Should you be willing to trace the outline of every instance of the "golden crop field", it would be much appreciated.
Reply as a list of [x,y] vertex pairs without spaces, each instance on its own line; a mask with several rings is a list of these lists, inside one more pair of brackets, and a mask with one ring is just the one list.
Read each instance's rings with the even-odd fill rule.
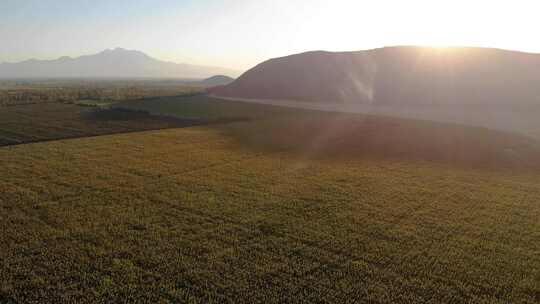
[[537,303],[540,299],[540,203],[539,145],[528,137],[476,128],[380,117],[316,112],[211,100],[205,97],[133,103],[133,108],[148,108],[185,118],[242,118],[246,121],[201,126],[35,143],[0,148],[0,303],[32,302],[37,303],[155,302],[166,303],[276,303],[293,302],[322,303]]

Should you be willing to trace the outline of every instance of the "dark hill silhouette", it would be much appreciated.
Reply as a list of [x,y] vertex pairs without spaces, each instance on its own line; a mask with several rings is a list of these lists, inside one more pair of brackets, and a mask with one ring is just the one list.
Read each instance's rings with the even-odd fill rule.
[[210,77],[199,82],[202,84],[208,86],[219,86],[226,85],[232,83],[235,79],[228,76],[222,75],[217,75]]
[[82,78],[193,78],[206,78],[218,74],[222,74],[237,75],[237,72],[228,69],[217,67],[210,67],[176,63],[157,60],[139,51],[116,48],[117,49],[107,50],[94,55],[88,55],[75,58],[67,57],[62,57],[55,60],[29,60],[17,63],[6,63],[0,64],[0,78],[69,78],[73,77]]
[[438,48],[406,46],[402,47],[389,47],[365,51],[336,53],[317,51],[268,60],[251,69],[229,85],[213,89],[212,93],[219,96],[249,98],[309,101],[336,103],[351,103],[381,105],[397,105],[428,104],[437,105],[460,104],[540,104],[540,55],[486,48]]

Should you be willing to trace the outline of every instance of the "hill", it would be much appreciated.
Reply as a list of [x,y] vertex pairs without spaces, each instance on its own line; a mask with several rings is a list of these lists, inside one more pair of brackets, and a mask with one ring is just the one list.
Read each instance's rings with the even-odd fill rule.
[[206,78],[211,76],[220,74],[237,75],[238,72],[224,68],[201,66],[186,64],[179,64],[171,62],[161,61],[151,57],[146,54],[139,51],[118,48],[106,50],[97,54],[82,56],[76,58],[66,57],[62,57],[55,60],[29,60],[17,63],[4,63],[0,64],[0,78]]
[[217,75],[200,81],[201,84],[208,86],[219,86],[226,85],[232,83],[235,79],[231,77],[223,75]]
[[309,101],[331,103],[350,103],[376,105],[444,105],[467,104],[540,104],[540,87],[532,84],[540,83],[540,55],[486,48],[437,48],[404,46],[402,47],[389,47],[365,51],[336,53],[317,51],[268,60],[258,65],[245,73],[230,85],[212,90],[212,94],[228,97]]

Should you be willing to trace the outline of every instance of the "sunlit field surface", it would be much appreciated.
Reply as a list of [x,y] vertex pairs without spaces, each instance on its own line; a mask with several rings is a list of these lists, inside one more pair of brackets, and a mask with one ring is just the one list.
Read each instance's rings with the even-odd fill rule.
[[203,96],[184,99],[166,99],[122,105],[189,118],[236,118],[244,121],[219,124],[0,147],[0,303],[123,302],[257,303],[309,302],[434,303],[537,303],[540,299],[540,184],[538,143],[523,136],[477,128],[379,117],[315,112],[233,102],[220,102]]

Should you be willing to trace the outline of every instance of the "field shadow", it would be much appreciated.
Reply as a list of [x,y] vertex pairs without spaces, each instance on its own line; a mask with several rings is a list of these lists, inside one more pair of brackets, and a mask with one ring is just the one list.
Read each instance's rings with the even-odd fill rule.
[[462,125],[357,114],[319,113],[312,115],[303,115],[299,117],[285,117],[248,123],[235,124],[219,128],[220,132],[232,138],[242,147],[260,152],[287,152],[302,158],[311,159],[342,159],[387,158],[406,161],[429,161],[467,168],[511,169],[522,170],[540,170],[540,142],[532,138],[512,133]]
[[0,112],[0,147],[57,140],[136,132],[216,124],[224,124],[234,122],[244,121],[248,119],[236,118],[185,118],[152,114],[144,110],[128,109],[122,108],[82,107],[75,105],[57,103],[55,104],[43,104],[12,106]]
[[146,122],[151,122],[168,123],[179,126],[188,126],[206,123],[204,121],[197,119],[181,118],[153,115],[148,112],[149,111],[123,108],[92,108],[92,109],[81,112],[81,117],[88,121],[100,122],[104,123],[109,122],[127,122],[140,123],[141,125]]
[[[335,159],[352,160],[368,158],[381,158],[408,161],[429,161],[467,168],[536,170],[540,169],[540,142],[533,138],[509,132],[471,126],[407,118],[397,118],[388,116],[318,111],[228,100],[224,101],[207,96],[197,96],[189,98],[166,98],[155,101],[142,101],[126,103],[123,106],[133,109],[144,110],[154,114],[166,113],[180,119],[193,118],[206,120],[210,119],[216,122],[212,129],[232,139],[239,147],[262,153],[285,152],[304,159]],[[221,119],[229,124],[219,124]]]

